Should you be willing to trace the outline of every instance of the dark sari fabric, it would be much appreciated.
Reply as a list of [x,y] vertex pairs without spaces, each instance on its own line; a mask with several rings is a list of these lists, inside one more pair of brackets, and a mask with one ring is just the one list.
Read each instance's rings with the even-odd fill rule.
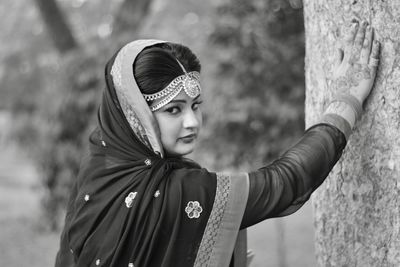
[[[111,60],[106,69],[107,87],[104,94],[98,117],[98,128],[90,135],[90,152],[83,162],[68,212],[64,237],[69,245],[76,263],[70,266],[128,266],[130,262],[137,266],[172,266],[172,261],[182,267],[181,262],[193,264],[197,247],[192,244],[198,244],[207,220],[207,215],[212,209],[214,195],[206,193],[215,191],[216,178],[206,171],[199,169],[196,165],[177,159],[162,159],[136,138],[121,111],[110,76]],[[183,241],[182,231],[188,231],[184,229],[183,220],[177,210],[171,210],[170,207],[185,207],[184,199],[190,199],[191,192],[185,192],[183,184],[181,189],[175,183],[190,183],[198,189],[199,180],[201,186],[205,186],[203,198],[199,200],[205,212],[201,217],[190,226],[192,234]],[[176,244],[186,242],[187,254],[175,250]],[[129,208],[125,201],[130,193],[136,194]],[[178,171],[190,167],[191,171]],[[166,203],[175,202],[168,207]],[[180,254],[181,260],[175,259]],[[64,266],[59,261],[58,266]],[[160,258],[158,254],[166,256]],[[156,191],[159,196],[155,197]]]
[[[241,188],[231,181],[231,177],[219,175],[200,168],[196,163],[180,158],[163,158],[161,153],[152,149],[148,136],[144,135],[140,136],[134,132],[124,111],[114,83],[119,73],[113,72],[116,56],[106,66],[106,87],[98,114],[98,125],[89,138],[89,153],[83,160],[80,171],[69,202],[60,250],[57,256],[56,266],[202,266],[213,260],[211,253],[218,237],[223,220],[233,216],[236,222],[231,231],[237,234],[246,201],[245,193],[237,197],[230,193]],[[241,212],[233,215],[228,212],[238,198]],[[229,259],[232,254],[233,246],[229,245]],[[134,114],[140,124],[140,115]],[[235,243],[235,234],[230,242]],[[226,239],[219,238],[220,242]]]
[[308,129],[298,143],[271,164],[248,174],[230,174],[212,173],[190,161],[179,158],[168,158],[163,156],[162,148],[158,146],[157,129],[152,126],[152,115],[144,100],[140,98],[136,84],[130,85],[132,78],[128,79],[128,88],[136,93],[136,97],[124,99],[118,94],[124,84],[119,78],[132,75],[132,64],[138,51],[158,41],[132,42],[131,50],[135,50],[128,60],[124,69],[119,66],[121,54],[129,56],[129,49],[121,50],[106,66],[106,87],[98,114],[98,125],[89,138],[89,151],[84,159],[70,198],[59,252],[56,261],[56,267],[100,266],[123,267],[171,266],[178,267],[205,266],[247,266],[244,256],[246,245],[240,233],[238,247],[234,248],[239,231],[268,218],[288,215],[300,208],[309,198],[311,194],[324,180],[339,158],[346,144],[345,135],[334,124],[319,124]]

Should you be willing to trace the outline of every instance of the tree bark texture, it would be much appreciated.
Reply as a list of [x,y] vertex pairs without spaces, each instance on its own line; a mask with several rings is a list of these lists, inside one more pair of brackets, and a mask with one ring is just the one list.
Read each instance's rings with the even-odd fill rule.
[[400,266],[400,94],[400,1],[346,0],[304,0],[304,10],[306,41],[306,56],[305,60],[306,80],[306,126],[308,127],[318,121],[334,93],[330,88],[334,59],[335,49],[339,47],[344,31],[353,19],[366,20],[375,28],[375,36],[381,43],[381,60],[374,88],[365,105],[363,117],[358,121],[341,158],[325,182],[313,196],[314,217],[315,223],[317,263],[322,266]]
[[42,17],[47,29],[50,36],[55,46],[60,53],[63,54],[75,49],[78,48],[77,42],[67,22],[64,14],[57,4],[56,0],[35,0],[36,5]]

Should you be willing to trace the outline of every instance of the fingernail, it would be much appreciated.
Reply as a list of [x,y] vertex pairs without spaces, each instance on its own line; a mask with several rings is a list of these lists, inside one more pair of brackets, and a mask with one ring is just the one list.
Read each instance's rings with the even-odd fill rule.
[[368,25],[366,29],[367,31],[371,31],[371,27]]

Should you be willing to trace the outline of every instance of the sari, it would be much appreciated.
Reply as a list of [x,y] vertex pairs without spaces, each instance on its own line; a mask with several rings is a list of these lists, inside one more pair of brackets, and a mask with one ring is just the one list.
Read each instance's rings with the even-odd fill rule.
[[309,198],[311,194],[323,181],[340,156],[346,142],[347,123],[339,118],[318,124],[308,129],[300,141],[277,160],[261,169],[248,173],[213,173],[186,159],[166,157],[161,144],[159,130],[155,119],[139,89],[133,75],[133,65],[138,54],[147,47],[164,42],[156,40],[139,40],[127,44],[112,57],[105,67],[106,86],[99,110],[97,127],[90,135],[88,152],[82,161],[80,170],[72,190],[55,267],[108,266],[117,267],[174,266],[178,267],[207,266],[223,267],[232,266],[246,266],[246,246],[244,229],[268,218],[288,215],[300,208]]

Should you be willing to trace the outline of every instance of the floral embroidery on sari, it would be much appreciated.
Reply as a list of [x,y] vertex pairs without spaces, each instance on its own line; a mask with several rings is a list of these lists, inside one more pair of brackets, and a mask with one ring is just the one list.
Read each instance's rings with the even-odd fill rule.
[[185,207],[185,211],[190,219],[195,218],[199,218],[201,213],[203,210],[199,202],[197,201],[189,201],[186,208]]

